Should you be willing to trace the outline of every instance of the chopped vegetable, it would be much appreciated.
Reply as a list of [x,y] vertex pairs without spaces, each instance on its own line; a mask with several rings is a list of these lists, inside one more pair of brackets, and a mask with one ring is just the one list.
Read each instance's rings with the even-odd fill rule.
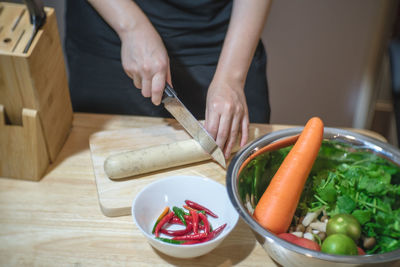
[[311,233],[305,233],[303,236],[303,238],[308,239],[312,241],[315,241],[314,235]]
[[280,166],[277,172],[272,179],[266,190],[257,204],[253,216],[263,227],[275,233],[281,233],[286,232],[290,225],[301,195],[304,185],[311,170],[320,148],[323,136],[323,123],[319,118],[315,117],[308,121],[295,144]]
[[295,236],[300,238],[303,237],[304,233],[304,232],[297,231],[295,232],[290,233],[294,235],[295,235]]
[[317,210],[319,211],[309,212],[307,213],[302,222],[303,225],[305,226],[309,226],[319,215],[321,211],[322,210]]
[[325,222],[318,221],[310,223],[310,227],[313,229],[317,230],[321,232],[326,232],[327,223]]

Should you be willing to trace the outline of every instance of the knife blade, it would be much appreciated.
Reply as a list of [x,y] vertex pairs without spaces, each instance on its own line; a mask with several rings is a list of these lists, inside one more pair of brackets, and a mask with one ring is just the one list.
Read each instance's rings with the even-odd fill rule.
[[164,106],[172,115],[184,128],[200,145],[208,154],[223,167],[226,168],[226,163],[225,158],[222,151],[218,146],[213,138],[209,134],[203,126],[192,114],[184,105],[179,99],[175,91],[166,83],[165,89],[163,95],[162,102]]

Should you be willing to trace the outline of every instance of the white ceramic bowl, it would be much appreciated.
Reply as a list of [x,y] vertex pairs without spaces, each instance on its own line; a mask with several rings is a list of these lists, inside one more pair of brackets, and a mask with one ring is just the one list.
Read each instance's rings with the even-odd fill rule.
[[[235,226],[238,220],[239,216],[237,212],[233,207],[229,199],[225,186],[211,179],[197,176],[170,176],[152,183],[147,186],[140,191],[134,200],[132,206],[132,215],[134,222],[147,239],[152,246],[163,253],[173,257],[182,258],[191,258],[200,256],[205,254],[216,248],[231,231]],[[185,204],[184,200],[190,200],[198,203],[208,208],[219,216],[216,218],[206,216],[214,229],[227,222],[225,229],[214,239],[204,243],[189,245],[179,245],[166,243],[156,239],[151,232],[155,221],[166,206],[170,206],[171,210],[173,206],[181,207]]]

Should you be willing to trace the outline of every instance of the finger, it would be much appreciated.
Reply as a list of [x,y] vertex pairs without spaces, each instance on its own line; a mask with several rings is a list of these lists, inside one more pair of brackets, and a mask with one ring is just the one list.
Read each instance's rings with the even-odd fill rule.
[[142,87],[142,81],[140,75],[136,74],[132,75],[133,77],[134,86],[138,89],[141,89]]
[[208,117],[206,129],[213,138],[215,141],[217,136],[219,126],[220,116],[218,113],[215,113],[211,114],[211,112],[209,117]]
[[239,129],[239,128],[241,121],[241,116],[235,116],[232,121],[230,133],[225,146],[224,151],[225,158],[229,158],[229,157],[234,146],[237,140]]
[[[215,134],[214,136],[211,132],[211,118],[209,114],[209,110],[207,106],[206,105],[205,115],[204,126],[205,128],[213,138],[215,141]],[[218,128],[216,127],[215,133]]]
[[243,117],[241,125],[241,137],[240,146],[242,147],[246,144],[248,140],[249,128],[249,120],[248,113],[245,113],[245,115]]
[[206,105],[205,116],[204,126],[206,129],[215,140],[215,135],[214,137],[211,133],[211,122],[210,124],[211,119],[209,110],[208,106],[208,102]]
[[151,97],[151,80],[146,78],[142,80],[142,88],[141,92],[144,97]]
[[162,96],[165,86],[166,79],[166,75],[164,72],[160,72],[158,73],[157,73],[153,76],[152,83],[151,95],[153,104],[158,105],[161,103]]
[[232,118],[230,114],[226,114],[228,115],[222,115],[220,120],[219,123],[218,131],[217,135],[216,142],[219,147],[224,148],[226,142],[229,134],[230,133],[231,125]]

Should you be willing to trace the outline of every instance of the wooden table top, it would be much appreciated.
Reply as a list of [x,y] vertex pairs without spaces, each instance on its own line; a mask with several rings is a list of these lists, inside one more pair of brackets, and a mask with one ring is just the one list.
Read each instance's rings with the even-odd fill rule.
[[146,127],[159,124],[167,124],[169,120],[143,117],[75,113],[72,129],[66,142],[56,161],[49,167],[43,179],[38,182],[24,181],[0,177],[0,266],[60,266],[64,265],[73,266],[122,266],[164,265],[193,266],[277,266],[258,243],[247,225],[241,220],[223,243],[209,254],[193,259],[178,259],[167,256],[153,249],[139,231],[130,216],[107,218],[100,210],[91,160],[88,139],[90,135],[98,131],[138,127]]

